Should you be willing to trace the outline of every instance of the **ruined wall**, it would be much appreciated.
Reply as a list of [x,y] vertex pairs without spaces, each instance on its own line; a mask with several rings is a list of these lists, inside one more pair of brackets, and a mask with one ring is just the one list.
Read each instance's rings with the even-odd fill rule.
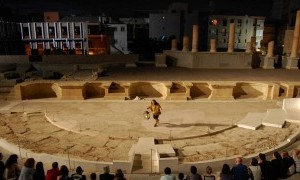
[[159,98],[173,100],[195,100],[199,99],[222,100],[247,99],[255,99],[266,100],[299,97],[300,95],[300,82],[291,82],[287,83],[277,82],[267,83],[245,82],[196,82],[189,82],[185,81],[179,82],[116,82],[107,81],[101,82],[96,81],[86,82],[79,82],[73,81],[61,82],[41,81],[39,82],[27,82],[19,84],[14,87],[14,99],[24,100],[29,99],[54,98],[60,99],[75,100],[98,98],[105,98],[119,100],[128,100],[133,99],[137,96],[141,98]]
[[225,52],[218,52],[214,53],[206,52],[190,52],[174,51],[166,50],[164,52],[170,60],[174,62],[175,66],[181,67],[194,68],[207,69],[211,68],[224,69],[251,69],[252,59],[252,53],[236,52],[229,53]]

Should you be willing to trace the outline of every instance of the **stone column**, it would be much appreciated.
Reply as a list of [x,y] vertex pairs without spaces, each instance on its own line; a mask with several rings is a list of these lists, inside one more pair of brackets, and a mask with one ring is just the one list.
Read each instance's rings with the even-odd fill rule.
[[268,44],[268,48],[267,57],[273,57],[274,55],[273,56],[274,45],[274,41],[270,41]]
[[274,41],[270,41],[268,44],[268,51],[266,56],[262,59],[261,66],[264,69],[274,69],[274,66],[275,58],[273,54],[274,45]]
[[251,38],[251,49],[252,51],[256,51],[256,38],[257,37],[253,36]]
[[230,53],[234,51],[234,46],[235,32],[235,25],[234,23],[230,23],[229,31],[229,35],[228,48],[228,52]]
[[286,69],[298,69],[298,61],[299,61],[297,52],[298,50],[299,37],[300,23],[300,11],[297,11],[296,18],[295,26],[294,31],[292,46],[291,53],[290,57],[288,57],[285,59],[283,59],[282,64]]
[[198,52],[198,45],[199,31],[199,26],[197,25],[193,25],[193,30],[192,45],[192,52]]
[[245,52],[247,53],[251,53],[252,51],[252,43],[251,42],[247,42],[246,47],[246,51]]
[[172,39],[171,46],[171,51],[176,51],[177,49],[177,40],[176,39]]
[[158,67],[167,67],[166,62],[166,54],[160,53],[155,53],[155,66]]
[[291,54],[290,57],[293,58],[297,57],[298,44],[299,40],[299,36],[300,22],[300,11],[297,11],[295,26],[294,31],[292,46]]
[[216,52],[216,39],[210,39],[210,52]]
[[189,51],[189,37],[188,36],[184,36],[183,39],[183,47],[182,51],[185,52]]

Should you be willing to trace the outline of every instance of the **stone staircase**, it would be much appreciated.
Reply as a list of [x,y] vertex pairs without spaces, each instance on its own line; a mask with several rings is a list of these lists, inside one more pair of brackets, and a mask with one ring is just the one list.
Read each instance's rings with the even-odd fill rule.
[[135,153],[132,170],[132,173],[136,173],[140,174],[145,173],[151,173],[158,172],[158,159],[157,152],[154,141],[154,138],[140,138],[135,148]]
[[[152,154],[152,158],[151,159],[151,154],[146,154],[140,155],[142,154],[136,154],[134,160],[133,165],[132,172],[138,174],[150,173],[154,173],[158,172],[158,160],[156,154]],[[154,151],[156,150],[151,150]]]
[[267,126],[280,128],[284,128],[285,122],[289,122],[300,123],[300,98],[287,98],[283,100],[283,104],[281,108],[275,109],[267,109],[267,112],[263,113],[255,113],[251,112],[249,113],[242,119],[238,122],[235,124],[239,127],[249,129],[256,130],[262,126],[262,125]]
[[7,80],[3,79],[5,80],[0,80],[0,99],[7,99],[7,97],[11,92],[13,88],[16,83],[16,81],[14,80]]

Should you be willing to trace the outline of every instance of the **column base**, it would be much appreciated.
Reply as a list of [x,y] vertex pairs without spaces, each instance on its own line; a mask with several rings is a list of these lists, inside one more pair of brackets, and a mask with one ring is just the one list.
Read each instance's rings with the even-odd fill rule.
[[264,57],[263,59],[262,57],[261,67],[264,69],[274,69],[274,67],[275,57]]
[[160,53],[156,53],[155,56],[155,66],[158,67],[167,67],[166,62],[166,56],[167,58],[166,54]]
[[165,64],[155,64],[156,67],[161,67],[166,68],[168,66]]
[[196,49],[192,49],[191,53],[192,52],[198,52],[198,50]]
[[283,65],[282,63],[283,68],[288,69],[298,69],[298,62],[299,58],[297,57],[286,57],[283,61]]
[[128,63],[124,66],[127,68],[137,67],[138,66],[134,63]]

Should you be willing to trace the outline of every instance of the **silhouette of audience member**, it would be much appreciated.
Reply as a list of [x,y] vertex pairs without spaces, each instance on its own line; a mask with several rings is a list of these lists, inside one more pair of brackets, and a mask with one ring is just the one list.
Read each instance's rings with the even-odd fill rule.
[[236,165],[232,168],[231,173],[232,171],[233,179],[236,180],[247,180],[249,179],[248,170],[247,166],[243,165],[242,162],[243,162],[242,157],[237,157],[235,161],[235,163]]
[[109,166],[105,166],[103,169],[104,173],[102,174],[100,174],[100,180],[114,180],[115,176],[112,174],[108,174],[110,173],[110,169]]
[[79,165],[76,169],[76,173],[71,175],[71,179],[74,180],[86,180],[86,176],[81,174],[83,173],[83,171],[81,167]]
[[296,166],[295,172],[300,173],[300,151],[296,149],[294,149],[293,152],[293,156],[292,156],[295,163],[295,168]]
[[273,179],[278,179],[280,177],[281,171],[281,165],[282,159],[280,154],[276,151],[273,154],[273,159],[271,161],[271,168],[272,172],[271,177]]
[[190,169],[190,173],[191,174],[187,175],[186,180],[202,180],[202,179],[201,175],[197,173],[197,168],[195,166],[191,166]]
[[35,171],[34,169],[35,161],[33,158],[28,158],[25,162],[23,167],[22,168],[20,175],[18,179],[19,180],[33,180],[33,176]]
[[11,154],[13,155],[10,155],[5,164],[6,171],[5,171],[4,175],[4,179],[11,179],[9,178],[14,179],[12,178],[18,179],[19,175],[20,175],[20,171],[21,171],[18,165],[18,156],[15,154]]
[[258,164],[258,160],[256,158],[252,158],[250,163],[249,168],[251,170],[252,174],[252,178],[255,180],[261,180],[261,173],[262,175],[260,167]]
[[293,174],[294,174],[295,170],[295,164],[293,158],[290,156],[289,155],[287,151],[282,151],[281,155],[282,159],[281,170],[281,178],[286,178]]
[[45,174],[43,164],[42,162],[38,162],[37,164],[36,162],[36,168],[33,176],[33,180],[45,180]]
[[178,175],[178,179],[180,180],[184,180],[184,174],[183,173],[179,173]]
[[46,180],[57,180],[57,176],[58,177],[60,172],[59,171],[58,164],[57,162],[53,162],[52,165],[52,169],[48,170],[46,176]]
[[266,160],[266,158],[265,154],[259,153],[258,158],[259,158],[259,162],[258,162],[261,169],[262,175],[262,179],[267,180],[271,180],[272,178],[272,169],[271,162]]
[[3,160],[2,162],[3,156],[2,152],[1,154],[0,152],[0,180],[4,180],[4,176],[5,166]]
[[117,169],[117,170],[115,174],[115,180],[126,180],[126,178],[125,178],[123,173],[121,169]]
[[71,178],[69,176],[69,171],[67,167],[68,166],[62,165],[59,171],[59,175],[60,174],[58,178],[58,180],[71,180]]
[[97,177],[95,173],[91,173],[90,176],[90,180],[96,180]]
[[223,165],[220,175],[218,179],[221,180],[232,180],[232,175],[230,171],[230,166],[227,164],[223,164]]
[[165,176],[164,174],[160,179],[161,180],[176,180],[176,177],[172,175],[171,174],[171,168],[167,167],[164,169]]
[[207,175],[204,175],[204,180],[215,180],[215,176],[213,175],[212,174],[212,168],[209,166],[207,166],[206,171]]

